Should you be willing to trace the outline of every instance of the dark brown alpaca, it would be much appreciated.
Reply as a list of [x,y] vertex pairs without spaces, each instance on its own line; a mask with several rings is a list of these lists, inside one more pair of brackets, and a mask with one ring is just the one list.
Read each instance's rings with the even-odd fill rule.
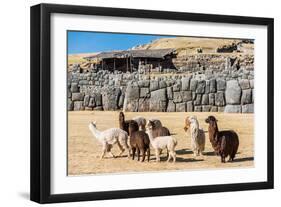
[[125,121],[125,116],[123,112],[120,112],[119,117],[119,128],[127,132],[130,137],[133,131],[134,132],[139,130],[138,124],[137,122],[133,120],[129,120]]
[[[146,153],[147,151],[147,159],[149,163],[150,155],[150,150],[149,146],[150,142],[148,135],[143,131],[133,131],[130,137],[130,144],[132,152],[132,159],[134,160],[136,150],[137,152],[138,162],[140,159],[140,154],[142,154],[142,163],[145,159]],[[130,125],[132,124],[131,122]]]
[[221,157],[221,162],[225,163],[225,158],[230,155],[229,160],[229,161],[233,161],[237,152],[239,144],[239,139],[237,133],[232,130],[219,131],[216,118],[214,116],[210,116],[205,120],[209,125],[208,131],[209,133],[209,139],[216,154],[220,155]]

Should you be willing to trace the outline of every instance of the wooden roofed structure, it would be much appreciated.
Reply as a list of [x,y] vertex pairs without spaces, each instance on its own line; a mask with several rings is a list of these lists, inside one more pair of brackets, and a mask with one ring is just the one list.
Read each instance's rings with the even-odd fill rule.
[[141,65],[145,66],[146,65],[150,65],[151,69],[156,68],[172,68],[174,67],[171,60],[176,54],[176,50],[171,48],[167,49],[139,50],[126,50],[120,51],[102,52],[92,56],[83,57],[87,60],[90,61],[96,60],[95,61],[99,60],[99,64],[96,66],[100,69],[111,70],[109,71],[119,70],[124,72],[138,70]]

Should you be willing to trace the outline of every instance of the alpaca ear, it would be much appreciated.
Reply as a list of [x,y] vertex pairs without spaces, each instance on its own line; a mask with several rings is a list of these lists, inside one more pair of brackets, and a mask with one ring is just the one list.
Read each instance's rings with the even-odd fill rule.
[[96,125],[96,121],[92,122],[92,123]]

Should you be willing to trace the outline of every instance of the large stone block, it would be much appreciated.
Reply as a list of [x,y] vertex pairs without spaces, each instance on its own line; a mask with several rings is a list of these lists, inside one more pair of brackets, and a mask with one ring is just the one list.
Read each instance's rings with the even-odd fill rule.
[[193,112],[193,103],[194,102],[190,101],[186,103],[186,112]]
[[140,98],[139,100],[138,109],[139,112],[147,112],[150,110],[149,106],[150,108],[149,99]]
[[138,86],[132,84],[128,84],[127,89],[126,87],[125,97],[128,101],[132,100],[136,100],[138,99],[140,95],[140,91]]
[[211,110],[211,106],[209,105],[203,105],[202,108],[202,112],[209,112]]
[[140,88],[140,96],[141,98],[145,97],[149,97],[150,95],[150,93],[149,88]]
[[206,94],[209,94],[210,92],[210,80],[206,80],[205,91]]
[[72,93],[72,101],[83,101],[84,99],[84,93]]
[[71,86],[70,91],[73,93],[79,92],[79,88],[78,83],[72,83]]
[[84,105],[85,107],[89,105],[90,96],[89,95],[85,95],[84,100]]
[[254,104],[245,104],[247,105],[243,105],[242,108],[242,113],[254,113]]
[[186,103],[177,103],[176,106],[176,112],[185,112],[186,110]]
[[181,83],[182,87],[182,90],[185,91],[189,90],[190,77],[189,79],[189,77],[185,77],[181,79],[182,85]]
[[254,88],[254,80],[249,80],[250,82],[250,86],[253,90]]
[[241,106],[239,105],[226,105],[224,111],[224,112],[231,113],[241,113]]
[[231,81],[227,81],[227,85],[226,89],[225,94],[226,103],[229,104],[240,104],[241,93],[241,89],[239,85],[237,80],[229,80]]
[[138,82],[138,86],[141,88],[146,87],[147,89],[150,85],[150,81],[148,80],[141,80],[139,81]]
[[167,87],[167,97],[169,100],[173,100],[173,88],[171,87]]
[[169,100],[167,108],[167,112],[175,112],[176,111],[176,107],[175,103],[171,100]]
[[191,101],[192,99],[192,92],[190,91],[182,91],[180,92],[181,94],[183,103],[184,102]]
[[176,103],[181,103],[183,101],[182,98],[181,92],[174,92],[173,95],[173,101]]
[[102,95],[100,93],[96,93],[95,95],[94,93],[95,102],[96,106],[102,106]]
[[85,108],[83,104],[85,102],[81,101],[75,101],[74,104],[74,111],[78,111],[86,109]]
[[210,82],[210,93],[215,93],[216,91],[216,79],[211,79]]
[[154,91],[151,92],[151,100],[166,101],[167,99],[167,97],[166,88],[162,88],[164,89],[161,89]]
[[67,103],[67,107],[68,111],[72,111],[74,107],[73,101],[70,100],[72,99],[68,99]]
[[195,106],[200,105],[201,105],[201,101],[202,95],[200,94],[196,94],[196,99],[194,100],[194,104]]
[[209,95],[207,94],[203,94],[202,97],[202,105],[208,105],[209,103]]
[[177,81],[173,86],[173,91],[176,92],[180,91],[181,89],[181,81]]
[[223,79],[218,79],[216,80],[217,84],[217,91],[224,91],[226,88],[226,81]]
[[202,112],[202,106],[194,106],[194,112]]
[[243,105],[246,104],[250,104],[252,101],[252,93],[251,89],[245,89],[247,90],[242,90],[241,104]]
[[150,91],[154,91],[159,89],[159,81],[157,80],[151,80],[150,83]]
[[205,80],[199,80],[197,84],[196,93],[198,93],[203,94],[205,91],[205,87],[206,83]]
[[93,97],[92,96],[89,100],[89,102],[88,106],[93,108],[94,107],[96,106],[95,102],[95,98]]
[[224,92],[220,91],[218,91],[215,95],[215,105],[218,106],[224,106],[225,104]]
[[194,79],[191,79],[190,82],[190,90],[195,91],[196,91],[198,80]]
[[215,104],[215,93],[210,93],[209,96],[209,104],[214,106]]
[[241,79],[239,82],[239,84],[242,90],[249,89],[250,87],[250,83],[248,79]]
[[118,108],[118,101],[121,94],[121,90],[119,88],[115,88],[111,87],[109,88],[105,88],[102,93],[102,99],[103,109],[106,110],[117,110]]
[[164,88],[168,87],[167,86],[166,82],[162,80],[162,81],[159,82],[159,87],[160,89]]
[[167,107],[167,97],[166,88],[164,88],[156,91],[152,91],[151,93],[150,104],[150,111],[163,112],[165,112]]
[[218,107],[216,106],[212,106],[210,110],[210,112],[218,112]]

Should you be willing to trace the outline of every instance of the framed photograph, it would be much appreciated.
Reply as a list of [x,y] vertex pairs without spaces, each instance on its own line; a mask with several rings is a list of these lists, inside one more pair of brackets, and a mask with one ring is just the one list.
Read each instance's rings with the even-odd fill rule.
[[274,93],[273,74],[273,19],[269,18],[234,16],[126,9],[46,4],[31,6],[31,187],[31,200],[41,203],[46,203],[126,198],[263,189],[273,189],[273,113],[273,97]]

